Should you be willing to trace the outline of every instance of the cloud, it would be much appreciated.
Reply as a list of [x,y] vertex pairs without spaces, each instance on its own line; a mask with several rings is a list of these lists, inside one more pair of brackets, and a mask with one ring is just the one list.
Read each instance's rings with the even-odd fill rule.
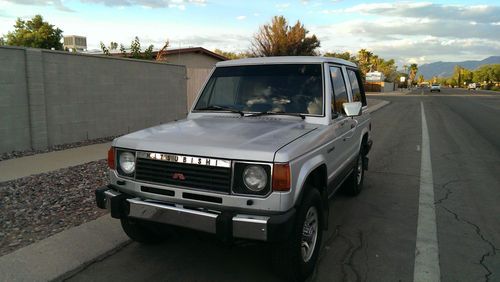
[[9,2],[14,4],[27,5],[48,6],[53,6],[62,11],[68,12],[72,12],[74,11],[64,5],[63,4],[61,0],[4,0],[5,2]]
[[[406,63],[410,59],[419,61],[419,63],[440,60],[448,60],[453,61],[458,58],[471,59],[481,59],[485,57],[500,53],[500,28],[491,24],[477,22],[473,25],[468,21],[442,20],[422,18],[411,18],[394,20],[394,18],[382,18],[371,20],[353,20],[336,24],[311,28],[311,32],[317,34],[321,41],[324,51],[347,51],[356,52],[362,48],[367,48],[386,58],[393,58],[400,62]],[[342,45],[350,48],[339,47],[339,38],[343,38]]]
[[282,11],[290,7],[290,3],[278,3],[280,4],[276,4],[275,7],[280,11]]
[[242,15],[235,18],[238,20],[242,20],[246,19],[246,16]]
[[407,36],[431,36],[449,38],[475,38],[496,39],[500,38],[500,29],[496,26],[484,23],[448,20],[410,19],[402,19],[398,21],[387,19],[378,21],[368,22],[364,21],[350,24],[351,25],[344,25],[344,31],[352,35],[358,35],[380,40],[392,39]]
[[461,5],[447,5],[428,3],[413,3],[404,2],[400,3],[381,3],[361,4],[345,9],[327,10],[323,10],[322,13],[330,14],[343,13],[356,13],[369,14],[390,17],[415,18],[444,19],[451,19],[463,21],[470,21],[486,23],[497,22],[500,14],[500,6],[486,5],[473,5],[469,6]]
[[[206,0],[79,0],[83,3],[89,3],[102,4],[106,6],[116,7],[115,6],[121,7],[130,6],[141,6],[151,8],[177,8],[181,10],[185,9],[186,5],[193,4],[201,6],[205,6],[207,2]],[[31,1],[29,0],[23,0],[26,1]]]

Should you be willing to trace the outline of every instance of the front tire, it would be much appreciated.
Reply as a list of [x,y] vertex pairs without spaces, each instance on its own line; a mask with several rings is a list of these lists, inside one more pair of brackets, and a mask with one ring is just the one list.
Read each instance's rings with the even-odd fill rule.
[[364,160],[362,152],[360,152],[357,157],[356,162],[354,166],[354,168],[350,175],[346,181],[345,185],[345,192],[350,196],[357,196],[361,191],[363,187],[364,177]]
[[318,189],[305,187],[308,191],[303,200],[298,211],[294,227],[289,237],[283,242],[276,244],[273,249],[273,264],[275,271],[287,281],[303,281],[311,275],[316,265],[321,248],[323,225],[323,213],[320,194]]
[[125,217],[120,219],[122,228],[129,238],[137,242],[147,244],[155,244],[164,241],[164,238],[161,233],[159,228],[152,223],[142,221],[127,217]]

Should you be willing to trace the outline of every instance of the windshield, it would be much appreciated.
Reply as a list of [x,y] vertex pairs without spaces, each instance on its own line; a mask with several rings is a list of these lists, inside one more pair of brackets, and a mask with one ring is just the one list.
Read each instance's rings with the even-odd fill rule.
[[202,93],[194,110],[210,110],[217,106],[250,113],[261,112],[293,113],[311,115],[323,115],[323,94],[322,69],[320,64],[281,64],[277,65],[267,65],[222,67],[216,68]]

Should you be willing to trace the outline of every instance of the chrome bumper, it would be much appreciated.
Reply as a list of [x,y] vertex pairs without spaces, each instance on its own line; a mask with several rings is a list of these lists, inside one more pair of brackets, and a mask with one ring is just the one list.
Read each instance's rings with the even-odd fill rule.
[[[209,233],[216,234],[219,221],[223,220],[221,213],[190,209],[177,205],[169,205],[155,202],[145,201],[138,198],[125,199],[128,207],[128,216],[134,218],[177,226],[188,228]],[[268,241],[268,222],[270,217],[240,214],[236,214],[230,219],[232,228],[232,236],[236,238],[248,239],[264,241]],[[105,206],[113,214],[111,202],[113,198],[122,194],[113,190],[108,190],[104,192],[105,200]]]

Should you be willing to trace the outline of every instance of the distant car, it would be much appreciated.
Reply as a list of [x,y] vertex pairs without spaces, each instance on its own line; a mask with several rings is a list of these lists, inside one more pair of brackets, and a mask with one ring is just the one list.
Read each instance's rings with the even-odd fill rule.
[[440,84],[432,84],[430,90],[430,92],[436,91],[440,92]]
[[476,83],[469,83],[468,86],[468,90],[476,90],[477,88],[477,87]]

